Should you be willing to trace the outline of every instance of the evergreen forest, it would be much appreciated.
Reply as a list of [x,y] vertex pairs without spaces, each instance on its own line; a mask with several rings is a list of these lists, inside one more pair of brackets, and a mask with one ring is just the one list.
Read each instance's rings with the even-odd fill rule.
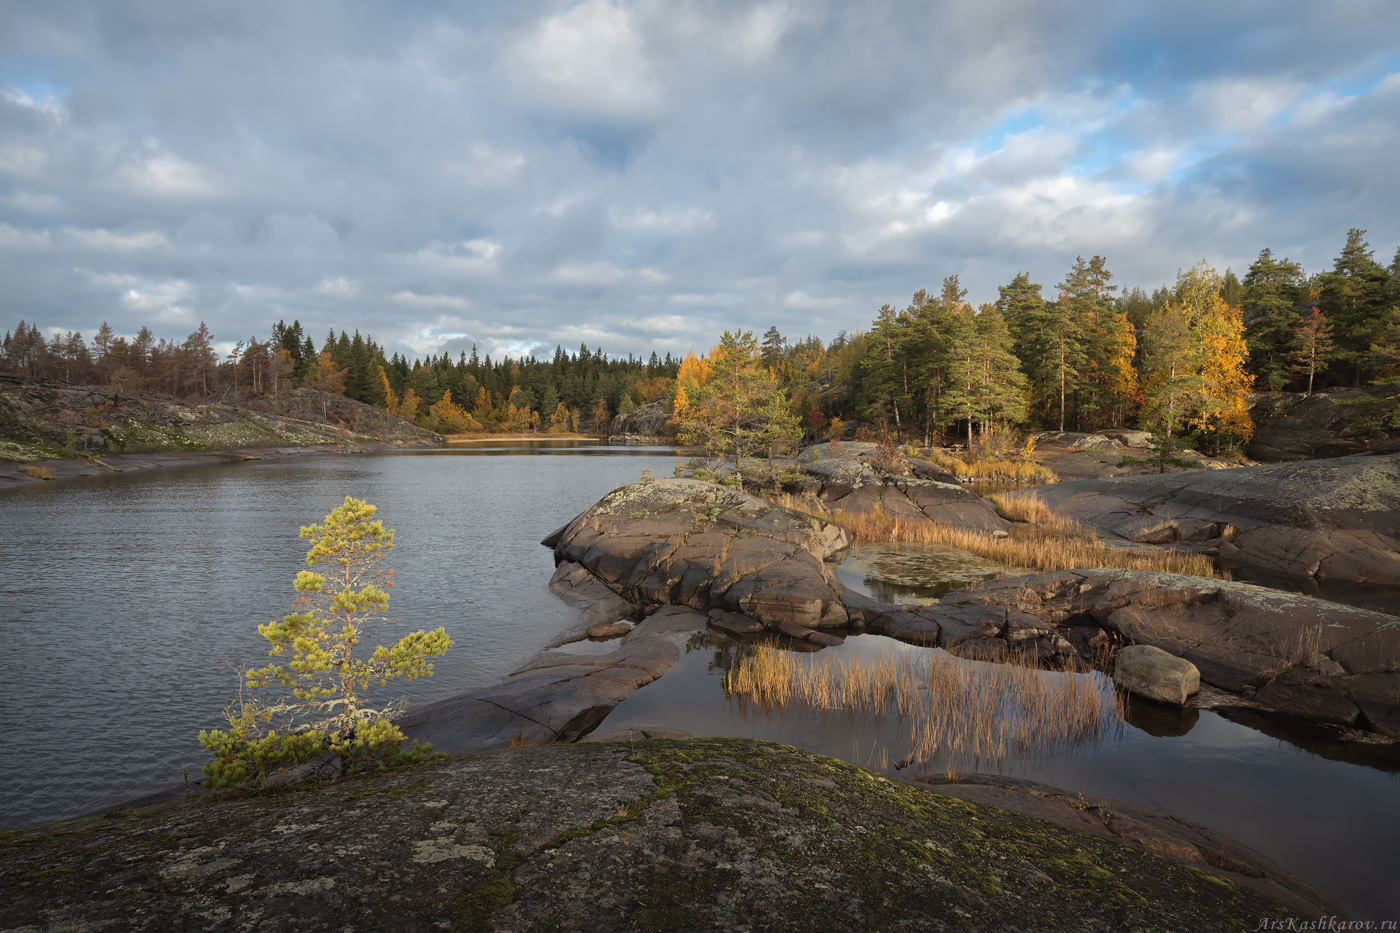
[[220,357],[206,325],[179,342],[157,337],[144,326],[135,337],[117,336],[105,321],[90,338],[22,322],[0,344],[0,372],[218,402],[315,387],[382,408],[442,434],[606,432],[613,417],[664,398],[671,426],[686,439],[736,391],[746,394],[742,408],[781,428],[764,436],[789,442],[833,436],[856,424],[871,436],[921,444],[966,442],[1015,429],[1092,431],[1118,425],[1189,435],[1192,443],[1217,453],[1239,450],[1250,438],[1249,394],[1256,391],[1314,392],[1335,387],[1362,388],[1383,402],[1385,427],[1400,427],[1400,248],[1388,266],[1377,259],[1362,229],[1351,229],[1330,270],[1307,273],[1300,264],[1264,248],[1242,276],[1198,263],[1154,291],[1119,288],[1104,256],[1077,257],[1057,283],[1045,284],[1018,273],[990,300],[974,305],[955,274],[944,278],[939,292],[918,291],[904,307],[882,306],[869,324],[825,341],[812,335],[790,341],[774,327],[760,337],[728,332],[708,352],[623,359],[584,346],[543,359],[446,354],[411,360],[385,353],[372,337],[331,330],[319,346],[298,321],[276,323],[265,339],[249,336]]

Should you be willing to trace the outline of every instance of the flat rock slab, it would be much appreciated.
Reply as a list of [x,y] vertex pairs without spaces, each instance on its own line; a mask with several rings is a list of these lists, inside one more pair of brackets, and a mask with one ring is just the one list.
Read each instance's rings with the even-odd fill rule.
[[1050,821],[1096,836],[1128,843],[1177,861],[1213,868],[1268,895],[1282,899],[1316,915],[1340,916],[1345,913],[1325,895],[1293,876],[1275,862],[1208,827],[1134,803],[1068,791],[1034,781],[994,774],[960,775],[956,783],[933,783],[934,790],[960,799]]
[[[974,584],[948,595],[937,605],[918,609],[921,614],[942,625],[943,613],[955,609],[1003,612],[1007,617],[1028,615],[1063,630],[1075,626],[1101,627],[1132,643],[1156,646],[1197,666],[1202,682],[1255,700],[1273,710],[1320,722],[1369,730],[1400,739],[1400,618],[1247,584],[1171,574],[1121,570],[1076,570],[1014,577]],[[892,615],[887,625],[897,628],[898,619]]]
[[831,759],[764,742],[717,739],[515,749],[242,799],[207,799],[0,834],[0,925],[7,929],[320,930],[472,929],[477,930],[919,930],[1254,929],[1262,918],[1285,922],[1335,910],[1299,908],[1209,865],[1180,862],[1123,842],[885,779]]
[[412,710],[397,722],[409,738],[432,743],[438,751],[455,754],[484,751],[512,746],[576,741],[596,727],[616,705],[640,687],[660,677],[679,657],[678,641],[706,627],[708,617],[683,608],[671,607],[653,613],[616,641],[614,650],[600,654],[571,654],[567,650],[543,652],[500,683]]
[[1400,585],[1400,453],[1257,466],[1226,470],[1081,480],[1009,493],[1008,497],[1038,497],[1056,512],[1128,540],[1159,544],[1187,542],[1218,546],[1221,558],[1284,576]]
[[934,521],[976,531],[1005,532],[1012,524],[1001,518],[990,504],[958,484],[955,478],[931,464],[905,460],[896,453],[891,463],[883,460],[889,455],[877,444],[842,442],[838,447],[828,444],[818,444],[804,450],[795,461],[798,469],[814,478],[818,485],[810,495],[824,510],[856,515],[868,515],[877,511],[903,521]]

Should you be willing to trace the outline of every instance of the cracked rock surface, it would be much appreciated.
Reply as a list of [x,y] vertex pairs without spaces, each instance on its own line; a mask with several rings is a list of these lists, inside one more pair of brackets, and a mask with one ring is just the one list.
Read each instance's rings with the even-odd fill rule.
[[1076,519],[1111,535],[1139,542],[1158,544],[1187,543],[1218,553],[1224,559],[1288,577],[1400,585],[1400,453],[1254,466],[1230,470],[1078,480],[1007,494],[1038,497],[1056,512]]
[[900,783],[810,753],[749,740],[716,739],[520,748],[240,799],[209,798],[0,834],[0,928],[8,930],[510,930],[1081,930],[1143,928],[1210,930],[1253,929],[1260,920],[1338,913],[1324,898],[1258,855],[1233,849],[1238,866],[1170,859],[1132,844]]

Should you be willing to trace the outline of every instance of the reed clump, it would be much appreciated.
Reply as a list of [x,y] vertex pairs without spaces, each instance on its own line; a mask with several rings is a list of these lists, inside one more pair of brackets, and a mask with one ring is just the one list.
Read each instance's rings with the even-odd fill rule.
[[1051,484],[1057,482],[1057,475],[1042,464],[1026,460],[994,459],[977,458],[969,462],[957,456],[935,450],[926,459],[965,482],[1006,483],[1031,486]]
[[960,528],[927,520],[902,520],[877,511],[864,515],[828,511],[812,500],[785,496],[780,504],[845,528],[859,540],[886,543],[902,542],[959,548],[1013,568],[1046,571],[1069,569],[1110,568],[1154,571],[1217,578],[1212,561],[1204,555],[1161,549],[1109,548],[1098,537],[1086,532],[1068,532],[1061,526],[1024,525],[1014,528],[1008,537],[996,537],[989,533]]
[[1057,514],[1036,495],[1030,494],[1013,497],[995,494],[986,497],[1003,517],[1011,521],[1031,525],[1043,533],[1087,537],[1092,537],[1093,533],[1076,520]]
[[1126,712],[1110,680],[1101,673],[1078,674],[1043,671],[1015,655],[1000,663],[964,661],[938,650],[890,654],[852,661],[823,654],[801,656],[764,645],[736,662],[724,682],[731,703],[747,716],[792,711],[874,720],[892,713],[902,726],[909,753],[898,767],[920,766],[941,758],[950,772],[960,766],[997,764],[1015,756],[1040,756],[1118,733]]

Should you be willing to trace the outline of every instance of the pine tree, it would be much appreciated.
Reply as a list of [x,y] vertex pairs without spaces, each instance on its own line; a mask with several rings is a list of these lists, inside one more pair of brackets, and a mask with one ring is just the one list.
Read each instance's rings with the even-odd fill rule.
[[1390,277],[1388,271],[1375,260],[1371,249],[1364,239],[1365,230],[1354,228],[1348,231],[1347,241],[1332,270],[1321,277],[1320,308],[1334,326],[1336,347],[1334,371],[1338,381],[1358,385],[1372,377],[1371,346],[1388,325],[1393,312],[1385,303]]
[[1261,387],[1276,391],[1284,387],[1289,363],[1288,354],[1299,319],[1297,308],[1302,296],[1303,268],[1286,258],[1275,262],[1270,249],[1264,248],[1247,271],[1242,284],[1240,305],[1246,326],[1246,339],[1249,356],[1249,369]]

